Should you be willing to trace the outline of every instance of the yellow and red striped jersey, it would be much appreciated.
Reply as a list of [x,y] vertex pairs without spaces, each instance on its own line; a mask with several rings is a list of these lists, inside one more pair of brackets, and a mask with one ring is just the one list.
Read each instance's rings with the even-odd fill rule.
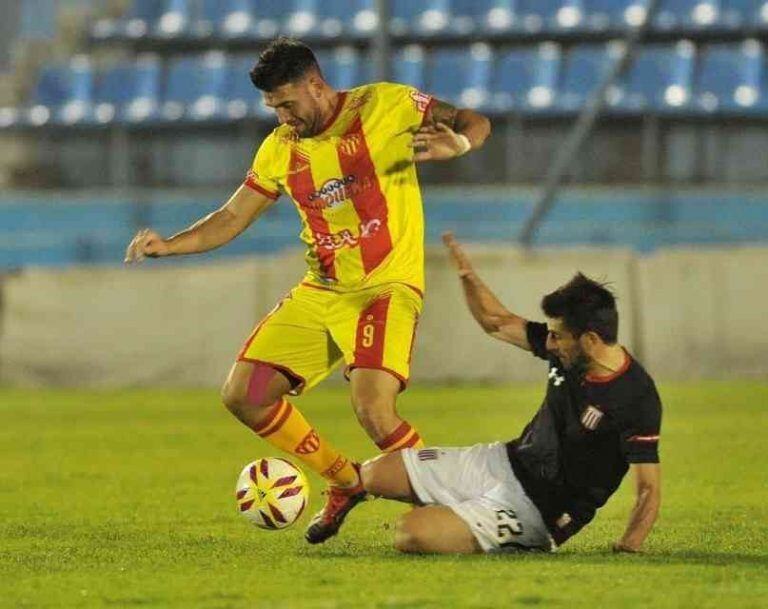
[[310,138],[298,138],[290,125],[280,125],[260,145],[246,180],[248,186],[274,199],[284,192],[292,198],[302,222],[301,240],[307,245],[308,272],[305,282],[344,291],[393,282],[405,283],[423,292],[423,249],[424,235],[422,201],[410,142],[413,134],[421,125],[432,98],[409,86],[391,83],[375,83],[340,92],[337,109],[322,132]]

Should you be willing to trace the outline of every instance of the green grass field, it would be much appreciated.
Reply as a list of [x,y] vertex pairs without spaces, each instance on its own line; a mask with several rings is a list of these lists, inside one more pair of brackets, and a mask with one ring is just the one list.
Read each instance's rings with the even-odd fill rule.
[[[378,499],[353,511],[340,537],[314,548],[301,539],[306,518],[287,532],[267,532],[252,528],[237,514],[232,489],[244,463],[274,451],[238,423],[219,405],[214,391],[129,391],[113,392],[0,390],[0,453],[3,457],[0,487],[0,607],[197,607],[438,609],[452,607],[615,607],[768,608],[768,495],[765,436],[768,426],[768,384],[711,382],[660,386],[665,407],[661,446],[664,477],[662,513],[644,555],[611,555],[608,545],[621,533],[632,499],[628,480],[590,526],[554,555],[443,557],[401,556],[391,548],[391,524],[404,507]],[[514,436],[539,404],[542,386],[412,388],[401,398],[401,411],[418,427],[430,444],[459,445]],[[354,421],[344,389],[317,390],[297,401],[308,417],[340,447],[359,460],[373,454],[373,448]],[[320,482],[314,477],[312,510],[319,505]]]

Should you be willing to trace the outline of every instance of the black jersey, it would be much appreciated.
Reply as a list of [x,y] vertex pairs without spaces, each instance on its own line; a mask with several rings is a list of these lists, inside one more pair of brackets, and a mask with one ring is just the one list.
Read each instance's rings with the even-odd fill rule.
[[[564,369],[560,360],[547,352],[545,345],[548,330],[545,323],[527,322],[527,338],[534,355],[549,361],[547,394],[539,410],[517,439],[506,444],[511,466],[526,492],[540,511],[556,542],[561,544],[593,519],[595,513],[616,490],[631,463],[657,463],[661,413],[661,404],[654,382],[642,366],[628,354],[625,365],[612,376],[593,379]],[[561,519],[561,527],[556,524],[565,513],[568,517]]]

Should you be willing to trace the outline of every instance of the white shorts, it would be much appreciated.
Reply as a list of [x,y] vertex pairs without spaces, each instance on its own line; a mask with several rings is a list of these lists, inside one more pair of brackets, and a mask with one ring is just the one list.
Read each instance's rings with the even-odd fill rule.
[[467,448],[445,448],[405,449],[400,452],[413,489],[422,504],[434,504],[448,506],[466,523],[485,552],[497,552],[527,550],[554,551],[556,547],[538,510],[526,494],[513,472],[503,443],[476,444]]

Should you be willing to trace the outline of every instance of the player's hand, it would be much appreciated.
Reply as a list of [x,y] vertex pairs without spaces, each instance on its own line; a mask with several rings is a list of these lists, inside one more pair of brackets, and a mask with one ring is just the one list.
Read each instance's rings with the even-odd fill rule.
[[466,137],[458,134],[442,122],[435,125],[427,125],[419,129],[414,136],[410,145],[415,151],[414,158],[415,162],[438,160],[446,160],[454,158],[468,152],[470,146]]
[[612,549],[613,553],[627,553],[634,554],[641,553],[641,549],[631,547],[619,541],[613,544]]
[[158,257],[165,256],[170,254],[170,249],[166,241],[157,233],[149,229],[141,229],[134,237],[127,247],[124,262],[128,264],[141,262],[146,257]]
[[454,236],[452,232],[450,231],[443,233],[442,238],[444,243],[448,249],[450,255],[457,268],[459,277],[464,278],[474,274],[474,270],[468,257]]

